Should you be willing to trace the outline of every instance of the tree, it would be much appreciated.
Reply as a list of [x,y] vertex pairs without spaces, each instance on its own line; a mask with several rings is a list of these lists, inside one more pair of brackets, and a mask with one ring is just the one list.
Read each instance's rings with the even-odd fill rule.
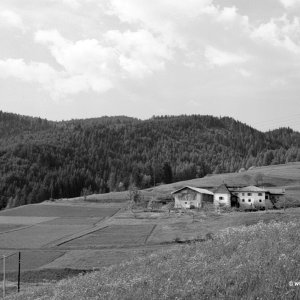
[[141,191],[134,185],[131,185],[128,192],[128,197],[130,201],[131,207],[132,209],[135,205],[139,204],[142,200],[143,199]]
[[173,174],[172,169],[169,163],[167,162],[165,162],[162,169],[163,173],[162,181],[167,184],[172,183],[173,179]]

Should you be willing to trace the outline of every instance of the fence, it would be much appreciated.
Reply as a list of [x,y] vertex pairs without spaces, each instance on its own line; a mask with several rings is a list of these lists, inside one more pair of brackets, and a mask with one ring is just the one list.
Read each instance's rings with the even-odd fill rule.
[[21,269],[21,252],[11,252],[9,253],[5,253],[1,255],[0,260],[0,274],[2,282],[1,291],[2,289],[2,298],[5,299],[7,293],[13,292],[17,291],[18,293],[20,291]]

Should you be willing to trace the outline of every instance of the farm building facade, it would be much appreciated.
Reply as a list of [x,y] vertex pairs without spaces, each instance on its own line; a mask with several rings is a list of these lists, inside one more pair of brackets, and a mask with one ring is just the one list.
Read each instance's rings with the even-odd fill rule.
[[174,208],[184,208],[188,209],[193,208],[200,208],[204,207],[205,204],[213,204],[213,192],[210,191],[206,189],[198,188],[187,186],[173,192],[172,194],[175,200]]
[[216,188],[215,188],[213,192],[207,189],[193,187],[187,186],[175,191],[172,194],[175,201],[175,208],[202,208],[205,204],[212,203],[215,208],[222,207],[239,207],[243,209],[259,209],[272,208],[276,202],[280,200],[285,194],[284,190],[278,189],[266,189],[254,186],[238,187],[229,187],[225,184],[223,184]]

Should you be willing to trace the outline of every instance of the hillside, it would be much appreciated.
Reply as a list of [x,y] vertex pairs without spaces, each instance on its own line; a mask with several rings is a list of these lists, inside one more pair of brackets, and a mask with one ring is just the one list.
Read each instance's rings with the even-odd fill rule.
[[98,271],[68,279],[39,288],[29,290],[11,296],[7,299],[73,299],[197,299],[299,299],[300,293],[298,284],[300,256],[299,247],[299,220],[290,222],[272,222],[268,224],[260,223],[252,226],[236,228],[229,228],[218,234],[208,241],[175,248],[168,251],[164,249],[151,255],[140,256],[127,263],[114,265],[108,268],[102,268]]
[[244,167],[278,164],[294,161],[300,161],[300,133],[287,128],[283,128],[265,133],[256,130],[247,125],[228,117],[218,118],[210,116],[173,116],[155,117],[144,121],[124,116],[54,122],[0,112],[0,130],[0,208],[40,202],[50,198],[69,198],[87,194],[126,190],[132,184],[145,189],[161,183],[169,183],[201,177],[213,173],[235,172]]

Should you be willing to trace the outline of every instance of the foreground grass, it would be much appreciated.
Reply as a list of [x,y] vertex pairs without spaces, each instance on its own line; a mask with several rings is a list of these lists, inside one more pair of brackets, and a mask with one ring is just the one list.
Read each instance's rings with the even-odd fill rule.
[[300,286],[294,287],[289,286],[289,281],[300,281],[300,222],[278,223],[273,222],[268,224],[260,223],[252,226],[227,229],[211,240],[186,246],[178,246],[176,250],[163,251],[147,256],[137,258],[129,262],[103,269],[92,273],[61,281],[51,286],[45,287],[13,296],[9,299],[111,299],[300,299]]

